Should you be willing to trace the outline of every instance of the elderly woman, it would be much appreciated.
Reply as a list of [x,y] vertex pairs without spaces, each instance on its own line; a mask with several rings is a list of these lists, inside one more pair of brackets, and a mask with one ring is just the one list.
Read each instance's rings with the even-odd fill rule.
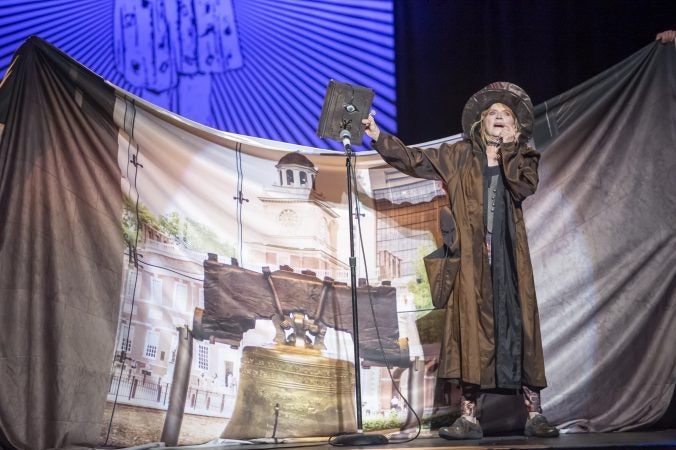
[[410,176],[443,181],[450,203],[440,211],[444,247],[425,259],[434,305],[446,309],[438,377],[459,380],[462,389],[461,416],[449,427],[439,429],[440,436],[449,439],[476,439],[484,436],[476,415],[476,399],[481,390],[521,390],[529,416],[525,428],[525,435],[543,437],[558,437],[558,430],[543,417],[540,402],[540,390],[546,386],[540,328],[533,277],[521,204],[524,199],[535,192],[538,182],[539,153],[527,145],[533,126],[533,108],[530,98],[519,86],[505,82],[496,82],[475,93],[464,106],[462,122],[465,140],[452,144],[444,144],[438,149],[420,149],[406,146],[397,138],[380,131],[372,116],[363,120],[366,134],[373,139],[373,146],[389,165]]

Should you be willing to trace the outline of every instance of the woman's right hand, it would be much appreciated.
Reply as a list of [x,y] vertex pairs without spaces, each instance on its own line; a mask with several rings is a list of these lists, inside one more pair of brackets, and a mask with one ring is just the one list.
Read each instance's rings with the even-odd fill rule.
[[676,38],[676,31],[674,30],[667,30],[665,31],[657,34],[656,39],[662,43],[668,43],[674,41]]
[[380,134],[380,130],[374,119],[373,115],[370,114],[367,119],[363,119],[362,122],[365,132],[372,140],[377,141]]

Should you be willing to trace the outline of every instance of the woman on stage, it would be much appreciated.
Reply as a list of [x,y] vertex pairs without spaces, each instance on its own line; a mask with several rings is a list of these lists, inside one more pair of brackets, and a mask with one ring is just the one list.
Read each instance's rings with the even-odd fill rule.
[[461,416],[449,427],[439,429],[440,436],[449,439],[476,439],[484,436],[477,417],[476,402],[481,390],[521,391],[529,416],[524,429],[527,436],[556,437],[558,432],[541,413],[540,392],[546,385],[539,319],[531,264],[521,203],[537,189],[539,153],[526,144],[533,130],[533,107],[530,98],[518,85],[497,81],[476,93],[465,104],[462,119],[465,140],[452,144],[444,144],[437,149],[422,149],[406,146],[397,138],[380,131],[373,117],[363,120],[366,134],[373,139],[373,146],[389,165],[411,176],[442,181],[448,195],[448,206],[440,211],[444,247],[426,259],[433,300],[436,307],[444,307],[446,311],[438,377],[458,380],[462,389]]

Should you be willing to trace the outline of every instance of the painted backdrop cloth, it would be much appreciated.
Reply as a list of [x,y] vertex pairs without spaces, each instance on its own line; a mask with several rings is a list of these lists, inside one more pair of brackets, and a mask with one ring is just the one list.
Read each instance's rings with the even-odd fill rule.
[[[57,50],[34,37],[17,53],[0,89],[0,379],[0,445],[7,448],[56,448],[88,443],[96,446],[109,417],[104,415],[113,359],[120,342],[116,342],[124,272],[131,273],[121,230],[124,192],[120,187],[125,176],[117,160],[121,147],[131,149],[130,134],[139,139],[134,146],[155,145],[154,154],[171,155],[180,163],[174,174],[158,171],[158,194],[182,194],[186,203],[198,207],[239,195],[230,188],[211,198],[183,190],[183,181],[165,185],[161,179],[200,178],[182,156],[195,143],[205,144],[200,150],[235,168],[239,151],[250,155],[240,167],[246,175],[241,186],[244,197],[272,171],[275,179],[278,161],[267,157],[270,147],[285,145],[201,129],[140,101],[136,127],[130,126],[132,115],[114,116],[116,101],[129,95],[99,78]],[[575,430],[607,431],[634,428],[657,421],[664,414],[674,393],[676,357],[675,297],[676,259],[676,176],[676,52],[673,47],[654,43],[584,84],[536,107],[535,141],[541,154],[539,191],[523,203],[539,305],[549,388],[543,391],[544,409],[552,421]],[[306,203],[309,217],[323,223],[317,238],[330,247],[346,232],[336,208],[345,198],[337,191],[332,197]],[[301,230],[285,206],[260,188],[240,212],[259,227],[244,234],[252,239],[265,232],[266,212],[277,207],[280,221]],[[344,159],[321,163],[319,186],[344,182]],[[218,164],[195,158],[202,169],[218,173]],[[375,156],[363,155],[356,165],[380,163]],[[165,157],[140,162],[146,166],[168,164]],[[140,287],[152,294],[153,284],[144,281]],[[155,247],[163,253],[170,243],[160,242]],[[317,153],[310,160],[330,159]],[[340,267],[340,258],[326,259]],[[186,298],[175,294],[178,304]],[[238,214],[233,201],[231,215]]]
[[[349,280],[345,191],[344,155],[302,147],[215,131],[189,122],[110,85],[44,41],[32,37],[16,55],[0,95],[1,168],[0,201],[1,329],[0,446],[10,448],[52,448],[84,443],[121,446],[158,441],[175,381],[179,328],[194,327],[198,309],[210,312],[212,296],[204,283],[204,261],[214,259],[253,280],[236,294],[253,297],[216,317],[217,325],[242,310],[250,327],[230,341],[221,341],[222,333],[195,338],[193,361],[187,365],[187,400],[176,408],[187,417],[180,429],[181,443],[198,444],[218,438],[235,411],[243,347],[273,344],[275,300],[283,308],[280,314],[294,313],[294,335],[313,321],[314,343],[330,358],[351,362],[351,313],[344,283]],[[384,285],[358,288],[365,294],[360,309],[377,311],[379,334],[373,332],[375,320],[360,320],[360,346],[365,365],[382,368],[384,355],[393,366],[407,367],[410,363],[408,347],[417,341],[414,319],[398,318],[395,287]],[[292,278],[305,287],[302,299],[290,294],[283,281]],[[365,230],[368,253],[373,256],[373,225]],[[251,427],[255,437],[269,437],[273,429]],[[271,266],[276,296],[262,271]],[[291,410],[288,405],[282,405],[280,420]],[[411,332],[400,335],[400,321]],[[278,436],[289,423],[288,419],[277,428]],[[380,375],[367,382],[379,387]],[[223,327],[237,327],[237,317]],[[304,427],[303,436],[313,433],[312,427]],[[378,339],[385,340],[383,356]],[[253,412],[268,415],[262,407]]]

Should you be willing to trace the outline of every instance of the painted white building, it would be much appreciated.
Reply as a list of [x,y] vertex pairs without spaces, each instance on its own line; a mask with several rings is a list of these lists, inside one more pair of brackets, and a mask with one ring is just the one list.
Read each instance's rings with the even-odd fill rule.
[[248,265],[270,266],[271,268],[286,265],[297,271],[310,270],[316,273],[319,278],[326,276],[341,280],[349,279],[349,267],[337,258],[337,240],[339,215],[326,203],[321,201],[315,193],[315,180],[318,172],[313,163],[305,156],[299,152],[291,152],[282,157],[275,167],[278,173],[265,188],[265,195],[257,197],[262,205],[264,216],[268,218],[267,234],[246,242]]

